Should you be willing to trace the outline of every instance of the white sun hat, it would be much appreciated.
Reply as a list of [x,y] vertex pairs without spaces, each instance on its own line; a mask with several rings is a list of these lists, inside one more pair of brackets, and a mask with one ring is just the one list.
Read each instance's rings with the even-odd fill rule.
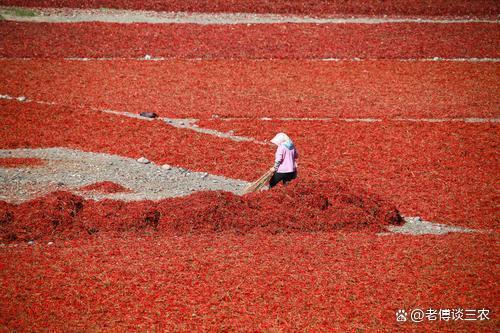
[[274,138],[270,140],[273,144],[278,145],[279,145],[285,142],[290,140],[290,138],[284,133],[277,133]]

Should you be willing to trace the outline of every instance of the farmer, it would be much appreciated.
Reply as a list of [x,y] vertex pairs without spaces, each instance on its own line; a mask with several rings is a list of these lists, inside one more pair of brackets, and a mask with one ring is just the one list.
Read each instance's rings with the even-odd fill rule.
[[276,185],[281,181],[285,185],[292,180],[296,178],[297,174],[297,165],[298,153],[291,139],[284,133],[279,133],[270,141],[278,146],[275,156],[275,161],[274,165],[270,170],[275,172],[269,183],[270,189]]

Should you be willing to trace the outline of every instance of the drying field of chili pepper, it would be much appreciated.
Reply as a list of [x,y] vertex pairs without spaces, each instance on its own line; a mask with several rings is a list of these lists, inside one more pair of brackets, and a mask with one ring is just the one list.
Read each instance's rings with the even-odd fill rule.
[[0,57],[40,58],[83,57],[143,57],[147,54],[157,57],[217,59],[222,58],[258,59],[335,58],[389,59],[439,57],[448,58],[495,58],[499,56],[500,32],[493,23],[476,23],[430,24],[416,23],[381,24],[344,24],[328,25],[306,24],[241,24],[237,25],[155,24],[71,23],[32,23],[0,21],[0,34],[4,37],[0,41]]
[[[273,153],[271,147],[243,142],[236,142],[172,127],[160,121],[149,122],[86,109],[30,103],[19,103],[15,101],[0,100],[0,111],[2,122],[2,140],[1,149],[29,147],[33,148],[52,147],[66,147],[138,158],[143,156],[160,165],[165,163],[240,179],[251,180],[259,176],[268,164],[269,154]],[[254,158],[241,161],[241,157],[246,154],[251,154]]]
[[3,325],[21,331],[55,330],[59,331],[106,330],[209,331],[392,331],[396,330],[453,331],[495,331],[495,321],[440,321],[409,324],[396,322],[394,314],[398,308],[440,308],[461,307],[480,308],[497,303],[496,294],[492,289],[498,276],[493,268],[497,262],[498,236],[482,234],[415,237],[398,235],[382,237],[365,233],[330,233],[254,234],[242,236],[224,233],[199,236],[98,238],[55,243],[51,246],[7,248],[0,250],[2,286],[0,297]]
[[[0,149],[61,147],[136,159],[144,157],[154,165],[181,168],[242,181],[254,181],[272,166],[275,147],[267,143],[278,131],[290,134],[300,154],[298,178],[289,185],[243,196],[223,191],[197,191],[187,196],[135,201],[85,198],[85,193],[129,194],[135,191],[110,179],[72,189],[64,187],[22,202],[0,201],[0,331],[148,331],[377,332],[388,331],[491,332],[498,328],[498,145],[498,98],[500,34],[497,22],[338,24],[153,24],[0,22]],[[366,15],[498,18],[498,4],[493,1],[370,1],[254,1],[73,1],[0,0],[0,4],[42,7],[118,8],[174,11],[276,13],[317,15]],[[489,309],[487,320],[424,319],[420,322],[397,322],[396,311],[417,309]],[[473,230],[443,234],[404,235],[387,230],[405,225],[404,217],[421,216],[424,220]],[[49,170],[57,160],[10,156],[0,155],[0,172]],[[155,112],[160,118],[151,119],[138,116],[142,112]]]
[[229,128],[239,134],[265,139],[273,134],[276,130],[288,133],[292,136],[308,158],[302,162],[306,177],[328,176],[334,178],[341,178],[364,186],[398,203],[398,207],[408,215],[417,215],[425,210],[427,217],[434,221],[480,228],[498,227],[498,216],[496,216],[496,193],[495,186],[499,142],[497,125],[488,123],[483,124],[408,122],[389,121],[358,123],[311,121],[307,122],[295,121],[234,121],[206,120],[199,125],[225,130]]
[[[498,139],[496,123],[434,123],[386,121],[370,123],[349,123],[337,121],[291,121],[235,120],[231,121],[207,119],[199,122],[199,126],[214,128],[224,131],[232,129],[235,133],[266,140],[279,130],[290,133],[305,156],[301,163],[301,179],[341,179],[351,183],[359,184],[396,202],[406,215],[425,213],[425,217],[440,222],[480,228],[496,228],[495,187]],[[271,147],[243,142],[236,142],[171,127],[161,122],[150,122],[93,111],[2,100],[0,113],[5,129],[1,148],[44,147],[66,147],[133,157],[146,156],[157,164],[166,163],[226,176],[249,180],[256,179],[268,164],[273,152]]]
[[[102,201],[85,200],[78,196],[67,192],[56,192],[44,197],[16,205],[2,203],[0,210],[1,215],[0,238],[9,241],[29,240],[44,241],[63,239],[84,238],[95,233],[101,235],[109,233],[116,234],[131,232],[150,231],[159,236],[167,235],[223,232],[229,230],[242,234],[255,230],[273,234],[295,231],[306,232],[345,230],[362,230],[376,232],[383,232],[386,225],[401,225],[403,221],[396,208],[385,200],[370,194],[358,187],[348,187],[337,182],[306,182],[290,185],[290,188],[247,195],[243,198],[230,193],[200,192],[185,198],[166,199],[158,202],[145,201],[125,204],[118,201]],[[285,212],[274,202],[291,207]],[[186,201],[189,201],[190,209],[186,209]]]
[[165,117],[206,119],[215,115],[222,117],[327,117],[384,118],[405,117],[426,118],[495,117],[498,110],[497,92],[498,68],[497,63],[441,62],[365,61],[361,62],[349,61],[336,62],[291,60],[245,61],[222,60],[204,61],[176,60],[155,62],[132,60],[92,61],[88,62],[60,60],[13,60],[0,60],[1,70],[2,93],[14,96],[26,96],[36,101],[54,102],[61,105],[78,106],[133,112],[151,111]]

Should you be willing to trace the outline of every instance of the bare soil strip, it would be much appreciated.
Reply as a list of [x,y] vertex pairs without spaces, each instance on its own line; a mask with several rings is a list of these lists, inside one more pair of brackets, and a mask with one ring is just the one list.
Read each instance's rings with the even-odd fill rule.
[[[386,119],[380,118],[345,118],[323,117],[313,118],[315,117],[306,117],[308,118],[300,117],[295,118],[289,117],[279,117],[277,118],[264,117],[256,119],[263,121],[271,121],[275,120],[280,121],[317,121],[328,122],[333,121],[356,122],[376,123],[385,121],[408,122],[417,122],[434,123],[453,122],[476,123],[496,123],[500,122],[500,118],[485,118],[475,117],[453,118],[390,118]],[[218,119],[225,121],[256,120],[255,118],[243,118],[245,117],[232,118],[218,117]]]
[[[202,172],[195,172],[175,166],[163,167],[151,163],[144,164],[130,158],[107,154],[88,152],[64,148],[47,148],[45,149],[22,149],[0,150],[0,158],[25,157],[32,157],[42,159],[47,162],[44,166],[33,168],[26,167],[10,168],[0,168],[0,200],[17,203],[35,198],[56,190],[69,190],[85,197],[98,200],[105,199],[112,199],[125,201],[158,200],[170,197],[184,196],[199,191],[221,190],[241,194],[243,190],[249,183],[238,179],[231,179]],[[128,193],[107,193],[85,192],[77,190],[81,187],[105,181],[111,181],[132,191]]]
[[391,233],[384,233],[379,235],[385,235],[393,233],[413,235],[425,235],[427,234],[442,235],[455,232],[469,233],[472,232],[485,232],[482,230],[475,230],[462,227],[453,226],[425,221],[420,217],[404,217],[405,224],[398,226],[388,226],[387,228]]
[[148,121],[157,120],[163,121],[167,124],[173,127],[195,131],[201,133],[215,136],[239,142],[245,141],[246,142],[252,142],[257,144],[266,145],[271,143],[262,142],[250,137],[241,136],[235,135],[230,132],[221,132],[213,129],[203,128],[195,124],[198,119],[167,118],[166,117],[150,118],[146,118],[134,113],[120,111],[106,110],[102,110],[94,108],[91,108],[92,110],[114,114],[116,115],[129,117]]
[[[92,58],[88,57],[77,57],[61,58],[61,60],[70,61],[80,61],[84,62],[95,61],[130,61],[134,60],[139,61],[151,61],[156,62],[178,60],[180,58],[172,57],[169,58],[165,57],[155,57],[147,54],[143,57],[138,58],[126,57],[96,57]],[[450,58],[435,57],[431,58],[410,58],[390,59],[390,61],[409,62],[470,62],[474,63],[491,62],[495,63],[500,62],[500,58]],[[308,62],[322,61],[327,62],[354,62],[383,61],[388,59],[366,58],[306,58],[301,61]],[[23,60],[27,61],[38,60],[41,58],[23,57],[0,57],[0,61],[16,59],[15,60]],[[196,62],[201,61],[214,61],[214,59],[192,58],[184,58],[183,60]],[[282,58],[267,58],[265,59],[252,59],[255,61],[265,60],[266,61],[282,61]]]
[[77,9],[63,8],[57,9],[47,8],[25,9],[31,11],[29,15],[18,15],[13,7],[0,6],[0,15],[6,20],[24,22],[65,23],[86,22],[131,23],[172,24],[226,25],[233,24],[281,24],[285,23],[304,24],[374,24],[397,23],[434,23],[443,24],[466,23],[487,23],[498,24],[499,20],[472,18],[429,18],[405,17],[320,17],[289,15],[241,13],[203,13],[169,12],[105,9]]

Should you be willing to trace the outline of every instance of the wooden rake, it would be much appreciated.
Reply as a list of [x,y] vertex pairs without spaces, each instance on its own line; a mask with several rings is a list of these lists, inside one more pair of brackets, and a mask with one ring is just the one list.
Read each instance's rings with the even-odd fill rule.
[[269,170],[265,173],[259,178],[244,189],[243,194],[246,194],[255,192],[259,190],[263,187],[264,187],[266,183],[270,180],[274,173],[274,172],[275,171]]

